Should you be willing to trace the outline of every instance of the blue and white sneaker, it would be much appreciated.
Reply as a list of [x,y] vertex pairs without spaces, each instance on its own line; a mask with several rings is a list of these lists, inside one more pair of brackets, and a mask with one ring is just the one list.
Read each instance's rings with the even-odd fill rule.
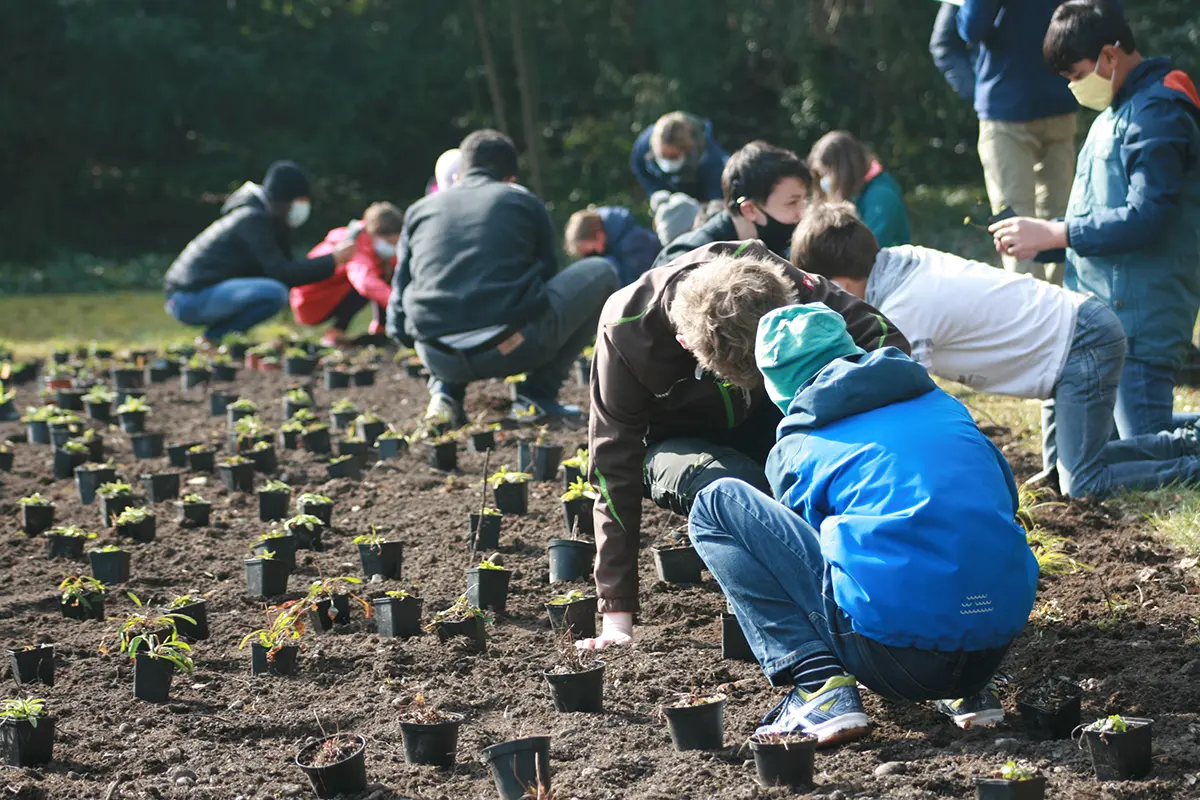
[[807,693],[799,687],[793,688],[785,697],[764,719],[756,734],[803,732],[818,737],[817,747],[822,747],[856,740],[868,734],[870,729],[870,721],[864,710],[855,679],[852,675],[840,675],[828,679],[822,687],[813,693]]
[[582,416],[582,411],[578,406],[561,404],[554,400],[535,398],[525,395],[518,395],[514,401],[510,413],[513,418],[526,421],[540,421],[556,417],[563,418],[578,418]]
[[936,704],[937,710],[949,717],[959,727],[965,729],[973,727],[991,727],[1004,720],[1004,713],[998,689],[994,681],[990,681],[983,690],[970,698],[938,700]]

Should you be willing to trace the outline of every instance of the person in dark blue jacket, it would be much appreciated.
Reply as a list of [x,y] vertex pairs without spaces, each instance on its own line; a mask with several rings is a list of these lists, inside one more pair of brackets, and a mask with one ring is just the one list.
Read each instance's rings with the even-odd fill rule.
[[975,87],[975,65],[978,55],[978,48],[968,46],[958,33],[957,22],[959,8],[957,4],[943,0],[935,21],[929,44],[929,50],[935,64],[942,73],[948,83],[960,98],[967,102],[973,102]]
[[1128,338],[1128,350],[1119,385],[1114,417],[1122,439],[1171,430],[1196,421],[1197,414],[1172,414],[1175,369],[1183,362],[1200,306],[1200,96],[1190,78],[1164,58],[1145,58],[1138,52],[1133,33],[1117,6],[1095,0],[1073,0],[1058,8],[1045,39],[1046,63],[1069,80],[1071,90],[1082,105],[1100,111],[1083,146],[1066,219],[1051,222],[1025,218],[1010,219],[991,226],[997,249],[1019,257],[1060,258],[1049,251],[1066,248],[1066,288],[1096,296],[1115,312]]
[[[1016,517],[1019,502],[1013,476],[1001,452],[979,430],[965,406],[938,388],[922,367],[892,346],[868,354],[852,342],[840,317],[821,304],[771,306],[787,301],[786,291],[756,285],[722,318],[720,362],[702,365],[733,382],[763,381],[768,395],[786,415],[765,469],[777,502],[745,483],[725,478],[701,489],[688,519],[691,540],[732,605],[753,652],[771,683],[794,687],[763,721],[758,733],[806,732],[825,745],[857,739],[870,729],[857,687],[861,683],[886,699],[932,701],[960,727],[995,725],[1004,717],[992,676],[1033,608],[1039,569]],[[756,322],[753,361],[745,346]],[[756,363],[761,379],[746,365]]]
[[728,156],[713,136],[711,123],[686,112],[676,111],[662,116],[652,125],[642,131],[635,141],[631,156],[631,169],[649,198],[657,190],[685,193],[701,203],[722,198],[721,173]]
[[616,266],[622,287],[630,284],[651,267],[662,246],[657,235],[647,228],[638,225],[630,209],[614,206],[600,206],[577,211],[569,218],[564,235],[564,246],[568,254],[575,258],[599,256],[609,259]]

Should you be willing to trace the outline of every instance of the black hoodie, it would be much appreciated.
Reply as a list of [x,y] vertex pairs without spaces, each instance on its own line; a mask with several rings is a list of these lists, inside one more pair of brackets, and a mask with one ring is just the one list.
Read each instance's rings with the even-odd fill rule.
[[164,291],[168,296],[177,291],[196,292],[233,278],[269,277],[291,287],[317,282],[331,276],[336,268],[333,255],[325,255],[310,259],[293,260],[289,232],[284,223],[270,217],[260,186],[247,182],[229,197],[221,209],[223,214],[187,245],[168,270],[164,279]]

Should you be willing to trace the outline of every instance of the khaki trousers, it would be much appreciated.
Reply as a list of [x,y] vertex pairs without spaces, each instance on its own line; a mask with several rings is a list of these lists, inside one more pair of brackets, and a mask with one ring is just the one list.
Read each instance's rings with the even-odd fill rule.
[[[978,149],[992,212],[997,213],[1007,205],[1019,216],[1055,219],[1065,216],[1075,171],[1077,115],[1073,113],[1025,122],[1012,122],[981,120]],[[1002,259],[1007,270],[1031,275],[1058,285],[1062,285],[1063,271],[1061,265],[1043,264],[1032,261],[1019,261],[1006,254]]]

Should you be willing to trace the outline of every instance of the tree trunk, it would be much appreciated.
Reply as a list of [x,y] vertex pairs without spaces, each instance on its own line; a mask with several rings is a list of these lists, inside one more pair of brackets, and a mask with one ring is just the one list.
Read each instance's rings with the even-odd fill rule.
[[492,104],[496,127],[505,135],[509,135],[504,99],[498,77],[498,67],[488,34],[487,25],[483,7],[482,0],[472,0],[472,7],[475,24],[485,68],[485,75]]
[[522,0],[510,0],[510,17],[512,41],[521,101],[522,119],[530,167],[530,178],[534,192],[540,197],[545,197],[542,179],[541,146],[541,132],[537,112],[536,67],[530,58],[525,44]]

